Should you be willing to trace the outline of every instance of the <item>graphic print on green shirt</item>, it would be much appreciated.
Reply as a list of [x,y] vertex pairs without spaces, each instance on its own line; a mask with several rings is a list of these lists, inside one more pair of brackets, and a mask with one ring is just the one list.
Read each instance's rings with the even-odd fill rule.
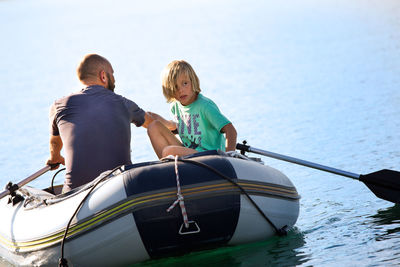
[[219,110],[214,102],[201,94],[199,94],[196,100],[192,104],[185,106],[181,105],[180,102],[176,101],[171,104],[171,111],[178,125],[177,130],[184,146],[190,148],[195,149],[198,151],[213,150],[217,150],[219,149],[225,151],[225,136],[220,132],[222,128],[230,122]]

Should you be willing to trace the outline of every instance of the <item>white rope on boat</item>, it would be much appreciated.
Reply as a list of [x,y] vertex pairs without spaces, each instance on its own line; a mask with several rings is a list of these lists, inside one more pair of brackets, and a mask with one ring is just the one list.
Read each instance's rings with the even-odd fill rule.
[[176,175],[177,191],[177,198],[173,204],[167,209],[167,212],[170,212],[179,202],[179,205],[181,209],[182,214],[184,223],[186,228],[189,228],[189,223],[187,214],[186,209],[184,203],[184,198],[182,194],[181,195],[181,190],[179,178],[178,165],[178,156],[175,156],[175,171]]

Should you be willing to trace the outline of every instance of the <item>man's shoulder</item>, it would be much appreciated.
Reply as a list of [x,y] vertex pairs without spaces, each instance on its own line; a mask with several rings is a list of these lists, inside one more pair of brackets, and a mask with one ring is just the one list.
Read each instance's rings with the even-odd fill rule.
[[122,96],[116,94],[109,90],[104,88],[104,87],[95,85],[97,86],[90,86],[84,87],[73,92],[68,95],[58,98],[55,102],[58,103],[62,103],[70,101],[74,99],[77,99],[84,98],[96,95],[108,95],[112,97],[120,97]]
[[65,95],[55,100],[57,101],[54,102],[58,103],[56,102],[63,102],[69,99],[70,98],[74,97],[78,95],[82,94],[83,89],[82,89],[78,91],[75,91],[69,94],[70,95]]

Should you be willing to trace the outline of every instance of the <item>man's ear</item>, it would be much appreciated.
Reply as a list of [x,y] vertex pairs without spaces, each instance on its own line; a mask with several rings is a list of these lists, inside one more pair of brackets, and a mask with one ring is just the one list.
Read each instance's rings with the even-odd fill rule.
[[106,74],[107,73],[103,70],[101,70],[99,74],[100,78],[100,80],[104,83],[106,83],[106,77],[107,79]]

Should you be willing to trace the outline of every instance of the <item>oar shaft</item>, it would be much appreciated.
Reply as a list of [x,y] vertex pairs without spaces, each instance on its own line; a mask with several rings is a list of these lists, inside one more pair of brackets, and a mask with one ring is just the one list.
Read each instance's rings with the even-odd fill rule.
[[7,190],[0,193],[0,199],[1,199],[9,194],[9,191]]
[[247,151],[254,153],[259,154],[273,158],[305,166],[320,170],[347,177],[354,179],[359,179],[360,175],[350,172],[326,166],[320,164],[307,161],[292,157],[283,155],[276,153],[263,150],[247,146],[248,147]]
[[[18,188],[22,188],[21,187],[35,179],[41,175],[45,173],[51,169],[51,166],[47,165],[46,166],[36,172],[18,183],[17,184]],[[7,190],[0,193],[0,199],[1,199],[11,193]]]
[[46,166],[36,172],[23,180],[18,183],[17,184],[19,188],[30,182],[40,176],[45,173],[51,169],[51,167],[50,165],[46,165]]
[[378,197],[391,202],[400,204],[400,172],[397,171],[384,169],[373,173],[362,175],[345,171],[315,163],[280,154],[259,149],[248,146],[244,140],[243,144],[237,144],[236,148],[240,150],[243,155],[246,152],[250,152],[281,160],[328,172],[358,180],[362,182]]

